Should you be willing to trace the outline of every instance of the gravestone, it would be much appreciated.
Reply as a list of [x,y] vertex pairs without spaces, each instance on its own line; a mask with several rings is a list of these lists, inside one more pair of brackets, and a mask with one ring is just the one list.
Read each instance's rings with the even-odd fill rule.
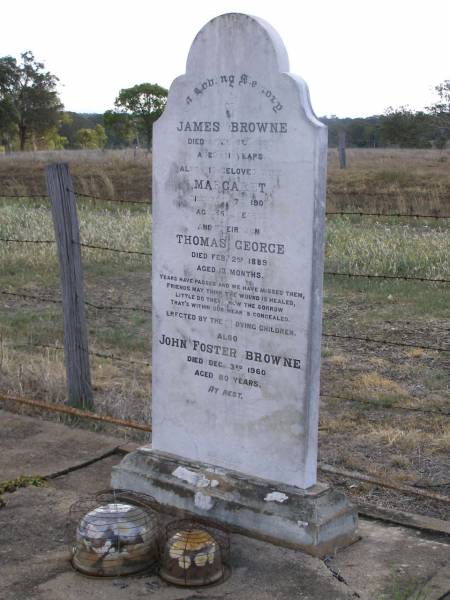
[[289,73],[288,57],[280,37],[266,21],[241,14],[227,14],[211,20],[196,36],[188,56],[186,74],[173,82],[163,116],[155,123],[153,141],[153,342],[152,446],[128,455],[113,474],[113,485],[149,493],[163,504],[228,523],[241,530],[321,554],[355,539],[356,513],[343,494],[316,482],[322,295],[327,128],[315,118],[304,81]]

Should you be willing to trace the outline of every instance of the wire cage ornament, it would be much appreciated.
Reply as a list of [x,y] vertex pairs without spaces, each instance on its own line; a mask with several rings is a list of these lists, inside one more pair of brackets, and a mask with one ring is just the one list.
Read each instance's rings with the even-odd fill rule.
[[161,546],[160,569],[159,574],[162,579],[171,584],[189,587],[206,586],[224,581],[230,573],[230,545],[229,536],[226,531],[214,525],[200,521],[184,519],[171,522],[166,527]]
[[158,556],[159,524],[155,500],[147,495],[118,489],[101,491],[92,496],[81,498],[70,507],[68,530],[72,565],[77,570],[87,575],[113,577],[141,572],[157,566]]

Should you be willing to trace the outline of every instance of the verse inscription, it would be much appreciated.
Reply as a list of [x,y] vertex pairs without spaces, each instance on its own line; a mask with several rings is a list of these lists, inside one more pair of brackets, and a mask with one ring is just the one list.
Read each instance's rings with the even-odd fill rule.
[[214,86],[223,85],[227,86],[232,89],[236,86],[248,86],[264,96],[272,105],[272,110],[276,113],[280,112],[283,108],[282,104],[275,94],[266,86],[262,85],[255,79],[244,73],[238,76],[234,74],[223,75],[223,74],[212,77],[208,77],[195,87],[191,95],[186,97],[186,103],[191,104],[194,98],[204,94],[208,90]]

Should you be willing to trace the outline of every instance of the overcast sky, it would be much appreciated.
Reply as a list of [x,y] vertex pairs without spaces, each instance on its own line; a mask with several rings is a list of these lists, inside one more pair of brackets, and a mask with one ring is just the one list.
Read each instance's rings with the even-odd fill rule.
[[288,51],[292,72],[304,78],[309,85],[313,107],[317,115],[364,116],[383,113],[388,106],[408,105],[419,110],[434,100],[433,86],[450,77],[450,47],[449,42],[450,0],[161,0],[157,2],[149,0],[0,0],[0,56],[11,55],[18,57],[24,50],[31,50],[60,80],[60,95],[67,110],[82,112],[102,112],[112,107],[119,90],[146,81],[169,87],[173,79],[184,72],[188,50],[198,30],[213,17],[228,12],[241,12],[259,16],[270,22],[282,37]]

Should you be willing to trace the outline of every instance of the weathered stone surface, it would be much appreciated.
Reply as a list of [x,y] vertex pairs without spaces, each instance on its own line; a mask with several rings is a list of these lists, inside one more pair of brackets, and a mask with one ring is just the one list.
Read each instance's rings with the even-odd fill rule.
[[289,547],[302,549],[312,555],[321,556],[334,553],[337,549],[357,540],[357,508],[350,504],[344,494],[323,484],[317,484],[306,490],[272,481],[246,476],[242,474],[202,463],[186,461],[181,457],[162,453],[154,450],[141,449],[126,456],[118,468],[113,468],[112,485],[117,488],[128,489],[151,495],[164,507],[194,514],[226,524],[234,531],[251,535]]
[[154,127],[153,338],[153,448],[306,489],[316,483],[316,464],[321,330],[326,129],[313,115],[305,82],[289,73],[288,55],[278,34],[263,20],[240,14],[227,14],[212,20],[197,35],[188,56],[187,72],[172,84],[166,110]]

